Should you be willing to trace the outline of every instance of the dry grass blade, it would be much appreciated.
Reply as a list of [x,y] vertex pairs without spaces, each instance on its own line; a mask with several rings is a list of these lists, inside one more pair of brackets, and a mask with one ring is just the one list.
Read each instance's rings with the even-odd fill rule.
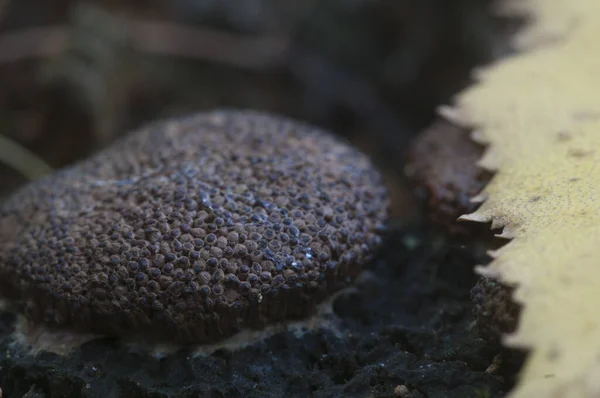
[[14,141],[0,134],[0,162],[5,164],[14,169],[29,179],[33,180],[45,176],[53,171],[52,167],[51,167],[35,154]]

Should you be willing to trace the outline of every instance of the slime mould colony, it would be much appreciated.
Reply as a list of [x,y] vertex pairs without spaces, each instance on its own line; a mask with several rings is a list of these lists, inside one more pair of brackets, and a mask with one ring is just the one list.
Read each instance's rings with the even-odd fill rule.
[[26,315],[31,323],[86,332],[143,338],[181,343],[206,343],[218,341],[245,328],[259,329],[271,323],[304,317],[312,313],[319,302],[349,281],[371,257],[381,240],[377,233],[387,214],[388,200],[383,180],[366,156],[322,130],[288,119],[252,111],[218,111],[157,122],[117,141],[111,147],[85,161],[22,188],[0,207],[0,293]]

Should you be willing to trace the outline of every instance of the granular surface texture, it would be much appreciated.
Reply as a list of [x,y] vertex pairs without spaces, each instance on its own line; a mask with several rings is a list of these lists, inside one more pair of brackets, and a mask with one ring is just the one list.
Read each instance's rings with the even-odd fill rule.
[[347,283],[371,258],[380,241],[377,231],[387,212],[387,195],[381,177],[365,156],[333,136],[305,124],[259,112],[226,110],[157,122],[128,135],[94,157],[21,189],[0,207],[0,292],[16,302],[32,322],[105,334],[129,335],[187,343],[213,342],[247,327],[259,328],[273,322],[307,316],[325,296]]
[[365,273],[355,280],[355,288],[343,292],[332,300],[337,332],[330,328],[312,329],[300,336],[293,331],[284,331],[249,346],[234,350],[223,349],[206,356],[193,356],[194,347],[185,348],[162,358],[153,357],[142,351],[134,351],[118,339],[106,338],[93,340],[76,349],[67,357],[45,352],[33,355],[10,338],[14,325],[14,315],[0,313],[0,381],[5,397],[21,397],[33,390],[39,392],[39,397],[116,398],[128,397],[151,398],[307,398],[398,398],[397,389],[408,389],[412,398],[502,398],[514,383],[515,368],[501,372],[488,370],[500,348],[478,337],[472,316],[473,304],[468,293],[477,280],[472,264],[487,261],[483,250],[463,246],[460,240],[439,240],[442,236],[412,227],[395,230],[391,227],[386,234],[386,242],[376,260],[365,266]]

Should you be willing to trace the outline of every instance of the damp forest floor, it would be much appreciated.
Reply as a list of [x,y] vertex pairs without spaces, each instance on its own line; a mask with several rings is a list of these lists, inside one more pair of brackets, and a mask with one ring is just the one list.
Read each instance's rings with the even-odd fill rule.
[[[496,0],[356,0],[349,2],[326,0],[225,2],[185,0],[166,2],[118,2],[105,0],[48,2],[38,0],[0,1],[0,38],[6,37],[0,62],[0,134],[29,149],[55,169],[72,164],[108,144],[125,132],[151,120],[221,107],[250,108],[282,114],[332,130],[375,158],[392,184],[393,216],[405,220],[421,213],[405,202],[409,189],[404,186],[404,152],[414,137],[434,120],[434,110],[470,82],[471,69],[510,52],[509,37],[521,22],[497,17],[488,8]],[[34,356],[14,341],[15,315],[0,311],[0,398],[268,397],[436,397],[483,398],[502,397],[512,387],[514,370],[486,372],[501,349],[479,338],[473,321],[470,291],[475,284],[474,265],[487,262],[483,250],[472,240],[461,243],[417,225],[390,230],[385,248],[356,283],[356,288],[340,294],[333,302],[335,328],[313,330],[305,333],[283,332],[235,352],[220,350],[202,358],[184,350],[159,358],[129,349],[115,339],[99,339],[86,343],[66,357],[44,352]],[[152,53],[123,46],[121,18],[155,18],[172,26],[201,28],[158,41],[173,45]],[[0,200],[27,180],[0,161]],[[47,45],[44,26],[59,26],[66,37],[61,49]],[[255,53],[244,50],[258,37],[268,38]],[[28,48],[32,32],[41,42]],[[53,47],[56,54],[48,58],[43,50]],[[225,56],[215,57],[215,44]],[[19,59],[19,54],[29,54],[33,58]],[[187,48],[182,57],[171,55]],[[202,43],[212,43],[202,52]]]
[[470,290],[476,281],[472,266],[485,260],[483,251],[416,228],[407,228],[391,233],[383,250],[356,283],[356,288],[339,295],[333,303],[335,329],[318,329],[301,334],[285,331],[237,351],[218,350],[208,357],[192,356],[189,351],[181,350],[161,358],[126,349],[114,339],[99,339],[88,342],[65,357],[45,352],[33,356],[10,338],[16,318],[7,312],[0,316],[0,385],[4,398],[23,397],[153,397],[374,397],[483,398],[502,397],[511,388],[512,378],[486,371],[499,350],[480,339],[473,322]]

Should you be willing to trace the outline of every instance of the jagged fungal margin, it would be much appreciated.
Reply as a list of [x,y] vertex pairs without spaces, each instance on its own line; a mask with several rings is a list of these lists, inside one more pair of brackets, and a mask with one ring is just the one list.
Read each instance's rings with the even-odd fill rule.
[[600,299],[600,93],[600,3],[596,0],[524,0],[507,5],[504,11],[526,13],[531,17],[530,26],[515,39],[520,53],[477,72],[478,83],[458,95],[454,109],[443,109],[442,113],[454,122],[475,128],[474,139],[489,146],[478,165],[497,174],[475,201],[483,202],[479,210],[460,219],[492,223],[493,228],[503,227],[502,236],[513,240],[492,254],[494,259],[489,266],[479,268],[480,273],[497,278],[505,284],[517,286],[513,298],[524,307],[516,332],[504,339],[507,346],[529,348],[530,354],[511,397],[600,397],[600,319],[597,312]]

